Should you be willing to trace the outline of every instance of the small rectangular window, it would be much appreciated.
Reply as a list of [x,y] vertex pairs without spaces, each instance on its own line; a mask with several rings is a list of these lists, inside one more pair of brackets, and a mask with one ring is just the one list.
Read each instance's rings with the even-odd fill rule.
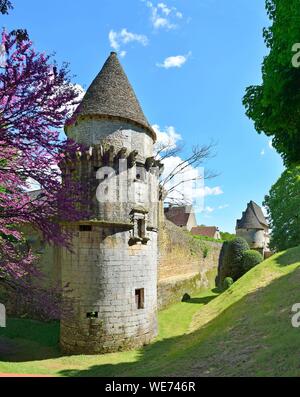
[[140,238],[144,238],[146,234],[146,223],[144,219],[138,219],[137,222],[137,229],[138,237]]
[[79,231],[90,231],[92,230],[92,226],[90,225],[80,225],[79,227]]
[[144,164],[140,164],[138,165],[137,163],[136,170],[136,180],[139,181],[143,181],[145,182],[146,177],[145,173],[145,169],[143,165]]
[[86,317],[89,318],[98,318],[98,312],[88,312],[87,314],[86,312]]
[[144,307],[144,290],[143,288],[141,289],[136,289],[135,292],[135,300],[137,309],[143,309]]

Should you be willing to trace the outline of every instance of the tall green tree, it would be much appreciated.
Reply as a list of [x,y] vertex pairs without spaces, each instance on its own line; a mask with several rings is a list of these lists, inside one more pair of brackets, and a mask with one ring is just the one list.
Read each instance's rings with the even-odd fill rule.
[[[300,51],[300,46],[294,45],[300,42],[300,0],[266,0],[266,9],[272,25],[264,29],[263,34],[266,45],[270,51],[263,61],[262,68],[262,84],[248,87],[243,100],[247,116],[253,120],[258,133],[262,132],[271,137],[274,148],[280,153],[286,166],[295,163],[300,163],[300,66]],[[291,61],[299,59],[296,63]]]
[[284,171],[283,173],[276,183],[272,186],[268,196],[265,197],[264,205],[267,209],[270,222],[270,226],[272,230],[270,247],[277,250],[283,250],[300,244],[300,166],[294,166]]

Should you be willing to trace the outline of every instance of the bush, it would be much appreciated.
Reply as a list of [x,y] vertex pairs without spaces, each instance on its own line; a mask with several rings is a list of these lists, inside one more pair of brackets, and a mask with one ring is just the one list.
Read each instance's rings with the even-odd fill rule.
[[232,278],[230,277],[226,277],[223,281],[223,290],[227,290],[234,282]]
[[258,251],[254,250],[248,250],[243,253],[243,257],[242,262],[244,273],[248,272],[249,270],[263,261],[263,257]]
[[219,266],[218,283],[219,286],[222,287],[223,281],[226,277],[231,277],[235,281],[244,274],[243,263],[242,264],[243,256],[245,251],[249,250],[249,246],[245,239],[239,237],[235,237],[235,238],[225,243],[224,244],[221,254]]
[[203,250],[203,258],[205,259],[208,255],[209,251],[209,247],[208,246],[204,246],[202,252]]
[[181,301],[184,302],[186,302],[190,300],[191,298],[191,297],[188,293],[184,293],[184,294]]

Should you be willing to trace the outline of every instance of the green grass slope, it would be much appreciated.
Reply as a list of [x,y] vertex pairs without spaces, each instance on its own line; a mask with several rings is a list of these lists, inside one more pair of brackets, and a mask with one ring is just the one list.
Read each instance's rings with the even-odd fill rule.
[[240,279],[228,290],[197,312],[194,316],[190,328],[189,343],[193,347],[188,358],[187,350],[180,360],[186,374],[198,376],[300,376],[300,328],[293,328],[291,324],[291,308],[293,304],[300,301],[300,246],[272,256],[250,271]]
[[11,320],[6,329],[0,329],[0,372],[35,373],[63,376],[156,376],[168,375],[207,376],[300,376],[300,328],[293,328],[291,324],[291,308],[293,304],[300,301],[300,246],[273,256],[253,269],[240,279],[228,290],[218,296],[213,292],[202,293],[192,297],[190,301],[174,305],[159,313],[160,335],[154,342],[144,348],[134,351],[92,356],[61,356],[57,347],[58,326],[54,324],[42,324],[25,320]]

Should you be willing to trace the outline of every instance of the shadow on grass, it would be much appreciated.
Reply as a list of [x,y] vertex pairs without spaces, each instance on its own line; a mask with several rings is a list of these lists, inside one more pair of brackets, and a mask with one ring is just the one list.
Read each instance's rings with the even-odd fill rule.
[[40,323],[42,322],[27,319],[11,318],[7,318],[7,326],[4,328],[0,328],[0,361],[12,361],[17,362],[32,361],[41,359],[56,358],[61,356],[58,345],[59,341],[59,322]]
[[[191,333],[163,340],[157,341],[139,350],[134,362],[123,362],[115,364],[105,364],[93,365],[83,370],[67,369],[58,372],[63,376],[92,376],[96,377],[109,376],[253,376],[299,376],[300,372],[298,367],[292,365],[300,353],[299,336],[299,331],[292,327],[290,321],[290,309],[296,298],[300,299],[300,267],[296,270],[275,280],[268,285],[249,294],[234,303],[198,330]],[[284,297],[281,291],[289,291]]]
[[191,298],[187,300],[183,301],[186,303],[201,304],[206,304],[208,303],[217,297],[219,295],[208,295],[210,296],[201,297]]
[[[295,302],[300,300],[300,267],[290,273],[284,275],[265,286],[241,298],[219,313],[210,321],[192,333],[161,340],[157,340],[139,350],[131,356],[124,354],[117,357],[113,354],[103,356],[106,362],[101,365],[102,357],[95,357],[95,361],[99,359],[99,363],[83,369],[71,368],[78,364],[78,360],[72,365],[72,356],[68,358],[70,368],[60,370],[59,374],[63,376],[173,376],[279,376],[290,375],[289,370],[300,371],[298,367],[293,369],[292,364],[300,354],[299,330],[292,328],[290,322],[290,308]],[[287,257],[283,254],[275,260],[281,265],[286,265]],[[48,347],[52,353],[52,357],[57,357],[57,347],[49,346],[48,340]],[[5,358],[1,361],[24,361],[24,357],[17,360],[10,357]],[[27,360],[33,360],[34,352],[28,352]],[[107,364],[111,356],[111,361],[124,361],[114,364]],[[50,358],[41,351],[40,359]],[[79,366],[84,367],[84,355]],[[203,297],[199,302],[212,297]],[[45,348],[45,335],[42,339]]]
[[282,267],[283,266],[287,266],[291,264],[292,263],[300,262],[299,253],[299,247],[295,247],[286,251],[281,254],[276,258],[271,257],[275,262],[277,264]]

